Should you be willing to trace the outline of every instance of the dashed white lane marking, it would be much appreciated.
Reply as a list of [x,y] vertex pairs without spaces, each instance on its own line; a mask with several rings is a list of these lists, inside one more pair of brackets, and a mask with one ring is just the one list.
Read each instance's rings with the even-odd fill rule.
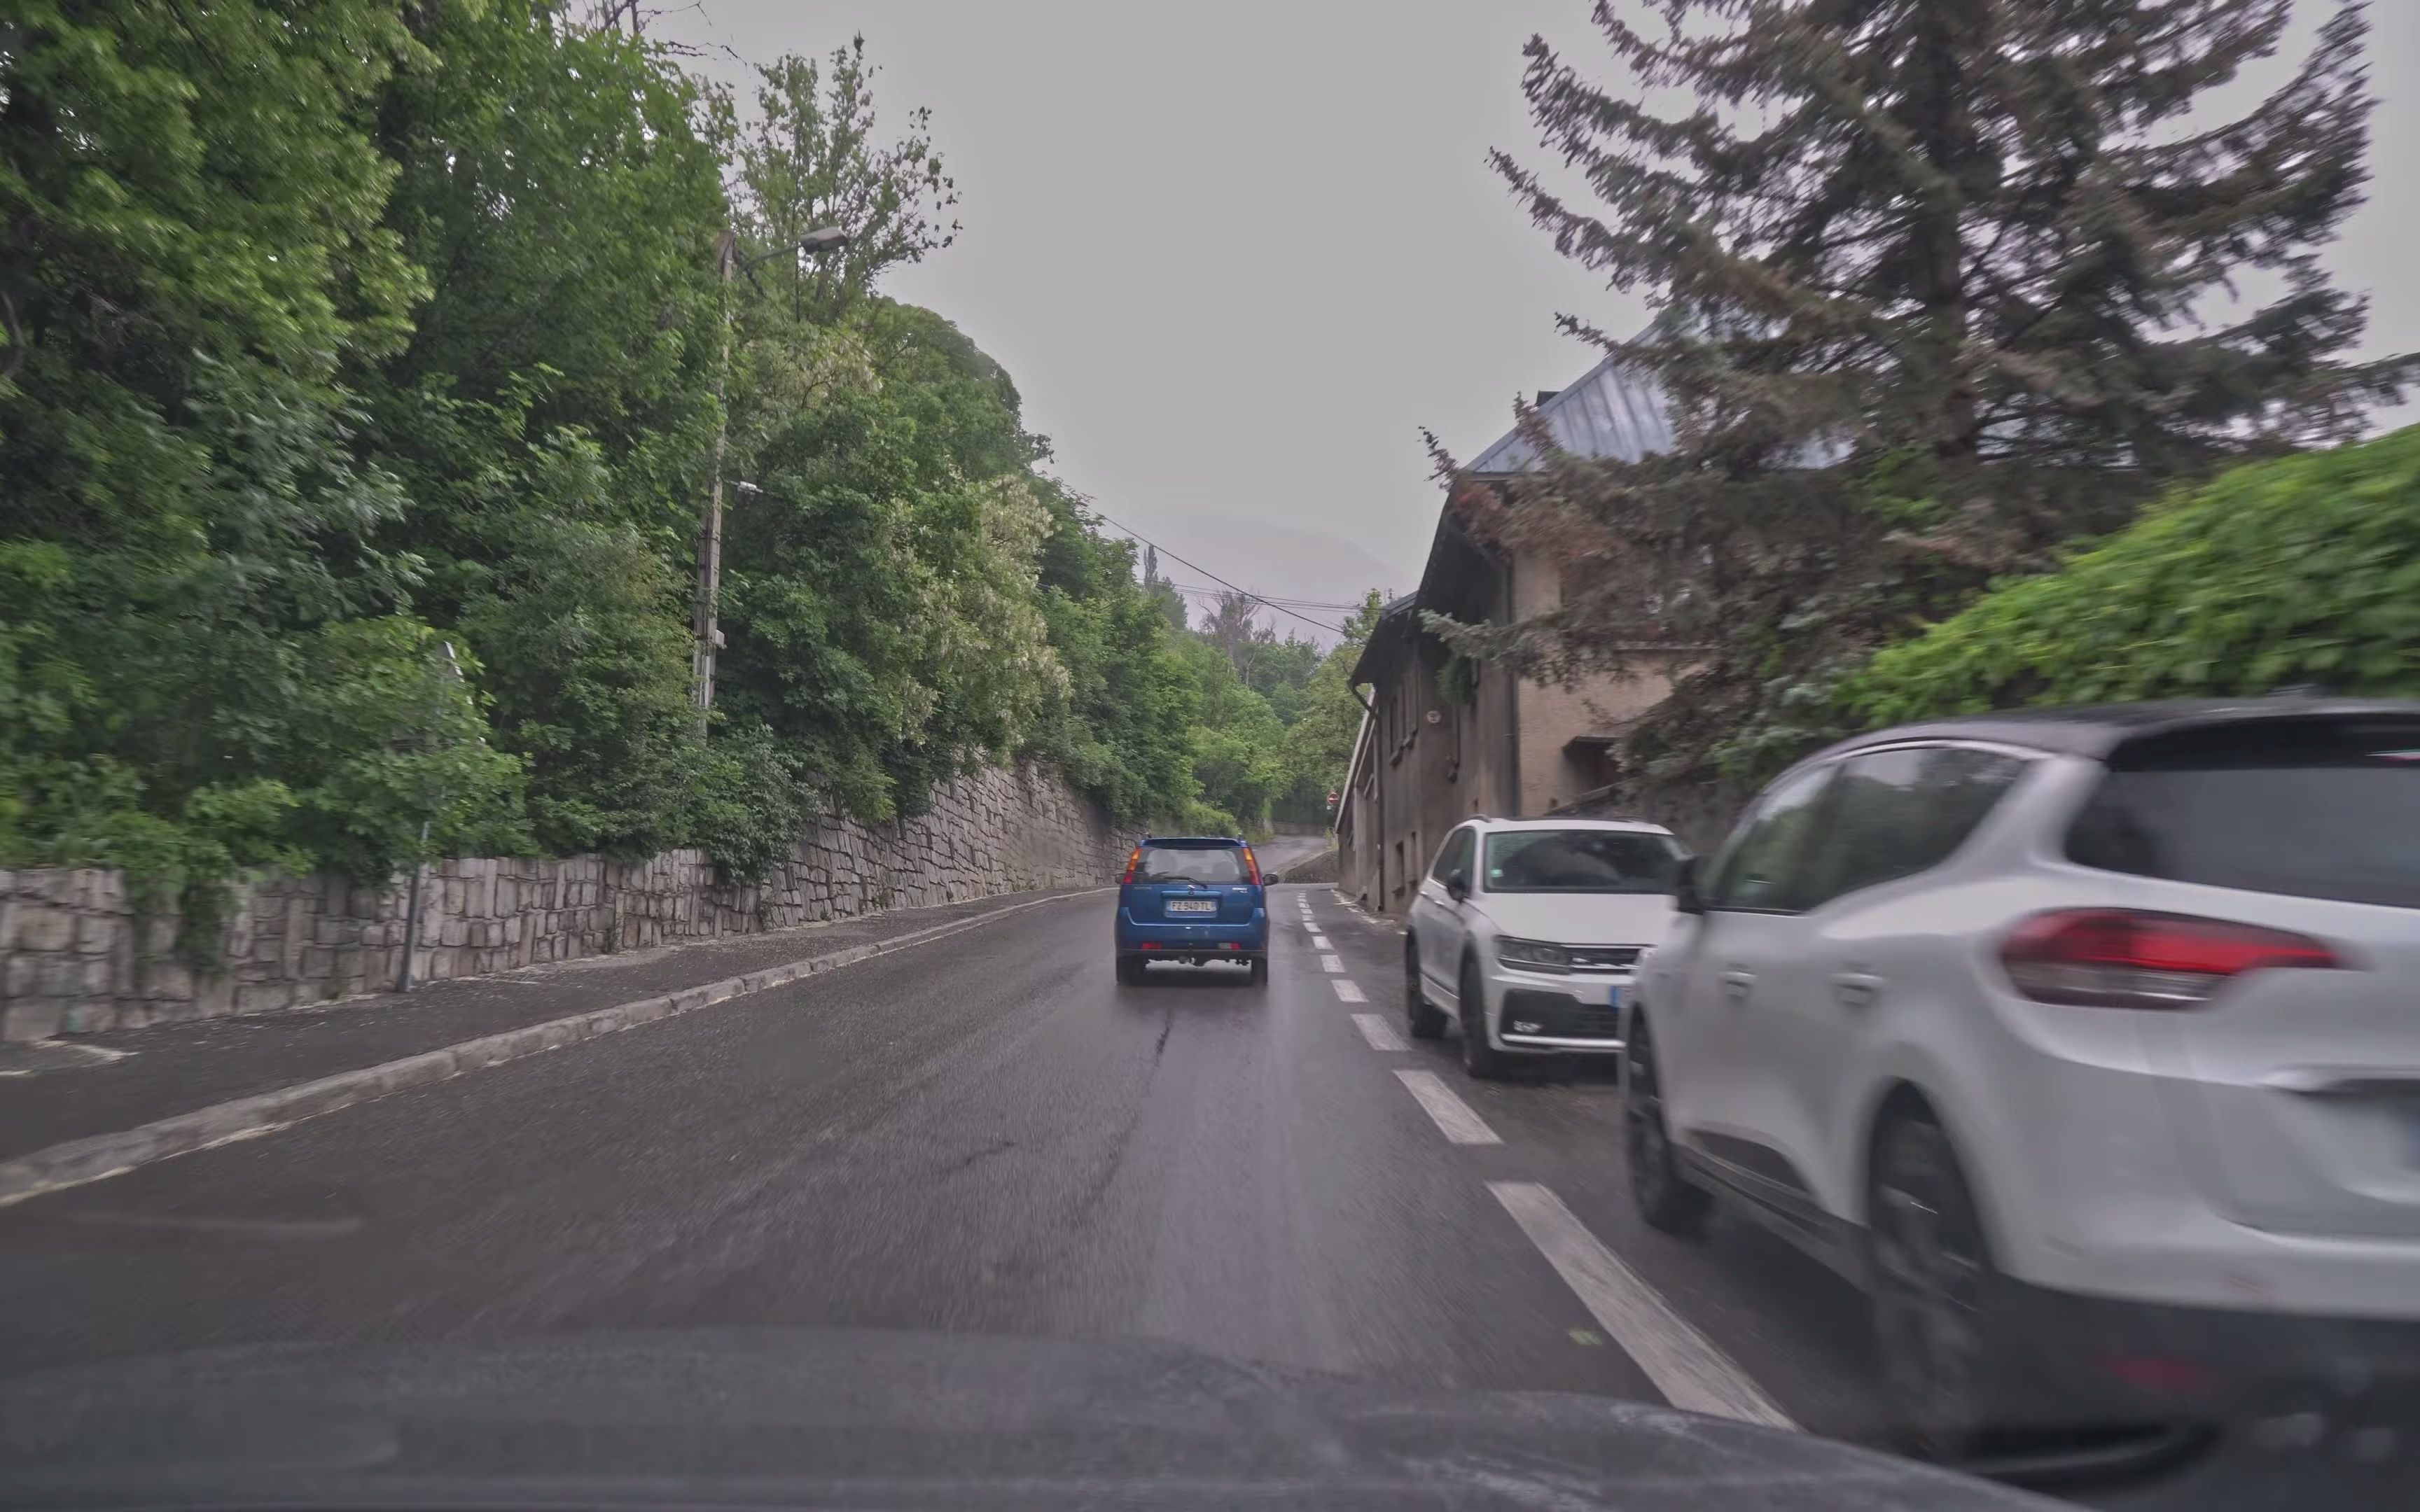
[[1384,1052],[1406,1052],[1409,1047],[1387,1023],[1381,1015],[1374,1013],[1357,1013],[1350,1016],[1364,1039],[1373,1050]]
[[1796,1426],[1734,1362],[1671,1309],[1659,1293],[1595,1238],[1548,1187],[1533,1182],[1488,1182],[1491,1191],[1590,1312],[1675,1407],[1781,1428]]
[[1310,943],[1314,949],[1325,950],[1332,948],[1328,939],[1319,933],[1313,933],[1310,938]]
[[1322,969],[1329,974],[1340,973],[1344,969],[1339,955],[1331,953],[1321,955]]
[[1395,1073],[1450,1142],[1458,1145],[1494,1145],[1502,1142],[1480,1116],[1450,1089],[1434,1071],[1399,1070]]
[[1350,1003],[1364,1003],[1367,998],[1357,984],[1348,979],[1339,977],[1330,979],[1331,985],[1341,1000]]

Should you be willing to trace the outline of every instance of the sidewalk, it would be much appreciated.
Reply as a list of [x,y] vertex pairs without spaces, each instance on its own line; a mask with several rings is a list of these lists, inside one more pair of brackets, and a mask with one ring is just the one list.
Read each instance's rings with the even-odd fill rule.
[[469,1041],[888,941],[1083,890],[1001,895],[964,903],[886,913],[772,933],[534,967],[515,973],[426,985],[408,995],[386,994],[254,1016],[201,1020],[81,1038],[72,1043],[110,1053],[22,1061],[28,1072],[0,1079],[0,1162],[85,1137],[106,1134],[217,1104],[439,1050]]

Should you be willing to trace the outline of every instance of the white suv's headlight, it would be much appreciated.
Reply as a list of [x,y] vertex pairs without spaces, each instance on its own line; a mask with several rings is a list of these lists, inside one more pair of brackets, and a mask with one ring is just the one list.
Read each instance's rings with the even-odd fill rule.
[[1495,949],[1499,963],[1509,967],[1537,972],[1562,973],[1571,970],[1571,954],[1562,947],[1552,943],[1509,938],[1497,940]]

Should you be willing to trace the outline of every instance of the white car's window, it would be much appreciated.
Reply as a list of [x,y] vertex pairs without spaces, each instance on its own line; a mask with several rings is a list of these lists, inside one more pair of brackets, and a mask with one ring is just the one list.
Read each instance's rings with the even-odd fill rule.
[[1732,835],[1713,872],[1713,883],[1704,895],[1709,907],[1788,912],[1800,906],[1795,900],[1808,877],[1815,836],[1813,822],[1820,802],[1837,768],[1826,765],[1805,772],[1769,793]]
[[1963,843],[2024,768],[2024,760],[2012,754],[1966,747],[1924,747],[1871,752],[1843,761],[1830,798],[1813,873],[1795,906],[1810,909],[1843,895],[1931,870],[1947,860]]
[[1621,894],[1670,892],[1681,854],[1677,844],[1665,836],[1642,832],[1590,829],[1498,831],[1485,837],[1485,889],[1493,893],[1545,892]]

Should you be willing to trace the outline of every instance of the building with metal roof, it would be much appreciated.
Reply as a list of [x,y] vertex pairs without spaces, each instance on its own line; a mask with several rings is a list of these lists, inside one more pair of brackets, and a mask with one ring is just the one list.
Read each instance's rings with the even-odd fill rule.
[[[1675,439],[1666,394],[1655,378],[1609,356],[1570,387],[1540,395],[1534,409],[1558,449],[1575,456],[1635,462],[1670,449]],[[1507,477],[1533,470],[1540,460],[1535,443],[1517,427],[1473,458],[1466,470],[1474,478]]]
[[[1561,602],[1567,563],[1533,551],[1509,550],[1479,537],[1450,501],[1442,509],[1418,590],[1385,606],[1351,677],[1373,689],[1369,714],[1357,739],[1336,823],[1343,888],[1372,908],[1401,914],[1437,841],[1460,820],[1481,812],[1498,817],[1543,814],[1612,781],[1608,750],[1624,726],[1667,696],[1686,648],[1643,645],[1621,667],[1571,686],[1521,680],[1498,666],[1458,664],[1424,618],[1431,612],[1468,623],[1513,623],[1549,611]],[[1633,462],[1671,445],[1673,434],[1660,387],[1649,377],[1608,357],[1568,388],[1538,396],[1536,417],[1558,448],[1580,457]],[[1541,460],[1536,443],[1518,427],[1478,454],[1465,473],[1481,484],[1533,471]]]

